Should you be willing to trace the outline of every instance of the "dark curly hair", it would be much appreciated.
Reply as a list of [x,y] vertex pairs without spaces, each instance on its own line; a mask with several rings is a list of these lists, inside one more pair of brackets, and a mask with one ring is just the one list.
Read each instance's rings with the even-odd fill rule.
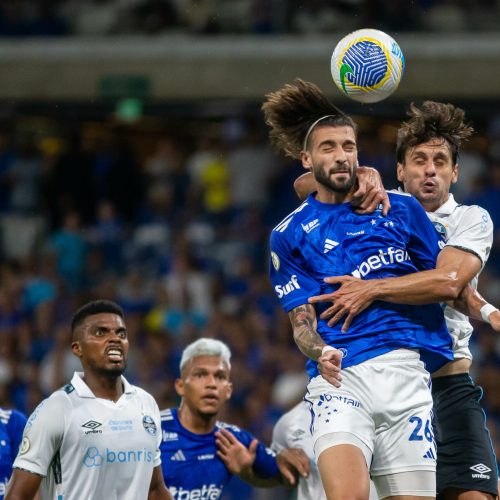
[[297,78],[292,84],[287,84],[279,90],[266,94],[262,107],[265,117],[265,122],[270,128],[270,139],[272,144],[286,155],[295,158],[300,158],[300,154],[304,147],[304,142],[311,126],[320,118],[325,117],[318,125],[323,126],[350,126],[356,131],[356,125],[351,118],[330,102],[318,86]]
[[453,165],[457,163],[458,157],[462,142],[470,137],[474,131],[472,127],[464,122],[465,113],[462,109],[451,104],[447,104],[431,101],[424,101],[420,108],[411,103],[408,114],[410,119],[402,123],[397,134],[396,156],[399,163],[404,163],[406,153],[410,148],[436,138],[440,138],[446,141],[451,147]]

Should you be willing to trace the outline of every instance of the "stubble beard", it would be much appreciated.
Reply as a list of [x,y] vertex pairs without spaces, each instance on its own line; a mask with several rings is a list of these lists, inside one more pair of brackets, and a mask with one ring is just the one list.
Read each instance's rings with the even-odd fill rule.
[[342,193],[346,193],[350,191],[356,183],[356,179],[355,168],[349,165],[350,175],[346,180],[338,182],[333,180],[330,178],[331,174],[335,172],[339,168],[330,168],[326,173],[322,164],[314,165],[313,172],[316,181],[328,189],[334,192]]

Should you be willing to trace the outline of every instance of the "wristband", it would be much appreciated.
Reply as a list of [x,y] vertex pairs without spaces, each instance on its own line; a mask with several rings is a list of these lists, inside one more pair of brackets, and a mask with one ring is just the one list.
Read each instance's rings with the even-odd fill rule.
[[322,350],[322,351],[321,355],[323,356],[326,352],[334,350],[336,350],[335,348],[329,345],[325,345]]
[[487,303],[481,307],[480,312],[482,318],[484,322],[491,324],[491,323],[489,319],[490,314],[496,311],[500,310],[491,304]]

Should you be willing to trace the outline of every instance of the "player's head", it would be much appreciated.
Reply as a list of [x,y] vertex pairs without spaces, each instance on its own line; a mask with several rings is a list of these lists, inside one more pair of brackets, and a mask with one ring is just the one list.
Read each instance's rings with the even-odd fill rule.
[[268,94],[262,107],[267,125],[270,127],[270,139],[276,148],[292,158],[301,159],[303,166],[312,172],[317,182],[328,190],[339,192],[347,192],[354,186],[356,178],[357,154],[356,124],[352,119],[333,104],[315,84],[298,79],[292,84],[288,84],[279,90]]
[[180,376],[175,383],[176,392],[182,397],[182,405],[186,405],[192,413],[207,419],[215,418],[223,405],[230,397],[232,393],[232,385],[230,381],[230,351],[226,344],[218,340],[207,338],[201,338],[186,347],[182,354],[180,365]]
[[402,124],[398,130],[396,151],[398,180],[403,183],[404,189],[415,196],[424,206],[428,210],[434,211],[448,199],[450,186],[458,180],[458,156],[463,141],[470,137],[473,132],[472,128],[464,122],[464,111],[454,105],[430,101],[425,101],[420,108],[412,103],[408,114],[410,118]]
[[76,311],[71,322],[72,338],[72,349],[74,354],[80,358],[84,371],[89,370],[101,375],[112,376],[118,376],[122,374],[126,367],[129,346],[122,308],[115,303],[107,300],[96,300],[86,304]]

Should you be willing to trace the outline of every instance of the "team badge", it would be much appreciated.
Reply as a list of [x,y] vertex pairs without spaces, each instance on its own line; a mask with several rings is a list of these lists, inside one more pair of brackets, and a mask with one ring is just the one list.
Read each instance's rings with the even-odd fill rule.
[[145,429],[150,435],[155,436],[157,432],[157,427],[152,417],[146,414],[143,418],[143,422],[142,422]]
[[22,455],[28,452],[30,448],[30,442],[28,438],[29,437],[23,437],[19,450],[19,454]]
[[274,267],[276,271],[278,271],[280,267],[280,260],[278,256],[275,252],[271,252],[271,256],[273,267]]
[[446,241],[447,239],[447,234],[446,227],[441,223],[437,221],[433,221],[433,224],[435,229],[440,236]]

